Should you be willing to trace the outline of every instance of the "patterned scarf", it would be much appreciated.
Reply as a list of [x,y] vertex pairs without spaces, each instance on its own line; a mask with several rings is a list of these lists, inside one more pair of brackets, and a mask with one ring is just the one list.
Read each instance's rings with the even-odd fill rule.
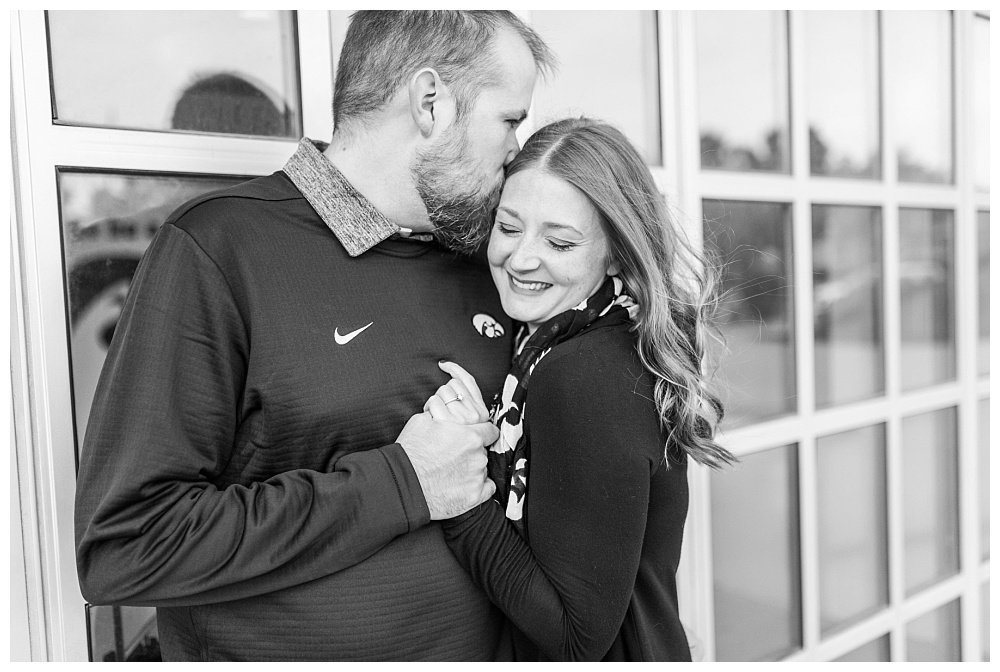
[[526,501],[529,451],[523,436],[523,420],[525,413],[525,399],[530,375],[541,359],[555,346],[573,337],[599,318],[616,311],[626,310],[630,319],[634,319],[639,306],[625,293],[622,281],[616,277],[610,277],[593,295],[575,307],[557,315],[543,324],[530,337],[525,324],[515,338],[516,348],[511,369],[505,381],[503,389],[493,400],[490,410],[491,421],[500,429],[500,438],[489,448],[488,474],[496,485],[496,497],[505,508],[507,518],[511,520],[520,534],[524,536],[523,509]]

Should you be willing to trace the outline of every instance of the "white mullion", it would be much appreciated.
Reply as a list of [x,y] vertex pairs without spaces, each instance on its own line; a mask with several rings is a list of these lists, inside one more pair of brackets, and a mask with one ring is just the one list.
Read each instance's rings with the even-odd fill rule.
[[181,173],[197,173],[251,175],[264,175],[279,169],[295,149],[296,141],[288,139],[263,139],[180,133],[173,133],[50,125],[33,130],[33,145],[45,147],[45,159],[54,166]]
[[296,15],[298,40],[297,49],[300,75],[299,86],[302,109],[303,135],[316,140],[329,141],[332,136],[333,50],[329,12],[324,10],[299,10]]
[[[900,610],[900,618],[905,623],[912,621],[952,601],[963,597],[963,592],[966,588],[966,579],[960,572],[908,597],[905,603]],[[978,622],[978,614],[973,620],[967,621],[962,618],[961,623],[969,624]]]
[[61,256],[51,251],[61,249],[52,147],[39,137],[51,122],[51,103],[49,86],[26,85],[30,82],[48,81],[48,60],[44,15],[42,11],[22,11],[12,15],[12,96],[19,155],[17,168],[22,209],[21,246],[25,320],[30,351],[28,356],[29,398],[35,454],[35,490],[43,573],[45,616],[44,627],[50,661],[87,660],[86,622],[76,571],[73,510],[76,474],[65,305]]
[[[11,517],[20,530],[19,536],[11,529],[11,545],[17,544],[22,546],[28,638],[26,645],[31,661],[50,660],[45,613],[45,594],[43,541],[40,533],[43,528],[38,505],[36,459],[37,449],[36,426],[32,413],[29,359],[33,349],[25,307],[24,285],[21,258],[23,221],[30,220],[32,209],[30,201],[20,205],[17,198],[21,185],[30,185],[30,175],[20,175],[17,146],[26,141],[22,100],[12,99],[11,176],[11,226],[9,231],[11,267],[11,344],[10,351],[12,430],[12,450],[18,495],[17,518]],[[19,61],[20,43],[16,14],[11,22],[12,83],[19,91],[22,85],[18,77],[21,70]]]
[[961,201],[961,195],[958,189],[953,185],[910,183],[899,183],[894,186],[897,192],[896,197],[905,207],[912,208],[953,209],[958,207]]
[[756,174],[732,172],[719,170],[701,170],[699,177],[700,193],[705,197],[752,201],[789,203],[792,184],[788,174],[770,174],[764,173]]
[[805,63],[806,59],[805,16],[801,11],[788,11],[789,106],[792,171],[792,185],[785,184],[785,188],[792,187],[792,283],[793,292],[797,410],[801,431],[798,439],[800,562],[803,650],[811,660],[820,641],[819,568],[816,456],[813,418],[815,406],[815,390],[813,370],[813,329],[811,209],[808,194],[810,175]]
[[815,652],[814,660],[832,661],[861,647],[880,637],[888,635],[892,627],[894,616],[891,609],[886,609],[826,638],[820,644]]
[[[676,28],[675,11],[659,10],[656,14],[657,27],[660,98],[660,132],[662,164],[661,186],[667,195],[669,202],[676,203],[683,186],[681,170],[682,156],[678,150],[680,133],[678,106],[682,104],[679,94],[678,66],[675,54],[676,46]],[[701,238],[700,231],[689,231],[688,238],[693,242]],[[678,222],[691,228],[689,221]]]
[[[885,13],[879,14],[880,83],[882,110],[881,126],[883,143],[882,162],[883,181],[886,187],[883,203],[883,293],[885,312],[884,332],[886,387],[886,398],[891,402],[899,402],[901,385],[901,320],[898,199],[897,192],[897,165],[894,116],[896,112],[889,82],[888,55],[891,48]],[[891,661],[906,660],[905,624],[901,616],[901,607],[905,599],[903,470],[903,447],[901,441],[901,415],[894,411],[886,422],[888,546],[890,609],[893,617],[890,641]]]
[[[673,50],[673,83],[675,94],[672,110],[676,115],[674,131],[677,191],[674,197],[680,220],[685,223],[692,242],[698,249],[703,245],[702,210],[699,187],[703,174],[700,169],[700,151],[697,112],[695,21],[693,11],[672,11],[669,20],[665,16],[661,25],[672,23],[672,30],[661,43],[661,51],[665,48]],[[693,581],[687,588],[689,607],[682,607],[686,618],[692,619],[688,624],[703,643],[705,661],[716,660],[715,642],[714,581],[711,530],[711,481],[709,469],[693,464],[688,473],[690,496],[682,561],[693,567],[688,574]],[[672,44],[662,45],[668,39]],[[718,439],[725,444],[724,437]]]
[[[542,84],[540,75],[532,94],[532,100],[528,110],[526,118],[518,128],[515,134],[522,147],[527,140],[538,128],[538,118],[536,100],[536,94],[538,89]],[[532,25],[532,10],[510,10],[528,25]]]
[[[961,623],[979,623],[979,588],[975,570],[979,563],[978,487],[977,402],[975,383],[977,376],[977,359],[976,298],[977,294],[976,215],[974,204],[974,169],[973,106],[968,104],[972,87],[971,72],[973,65],[972,22],[975,16],[969,11],[953,11],[953,53],[955,144],[955,178],[961,197],[961,206],[957,209],[955,243],[956,342],[958,347],[958,379],[963,390],[958,416],[960,569],[964,587],[961,603]],[[961,627],[962,660],[977,660],[980,654],[980,627]]]
[[885,187],[881,182],[856,180],[813,176],[807,186],[807,192],[811,202],[820,204],[880,207],[885,196]]
[[978,380],[974,383],[974,388],[976,392],[976,396],[980,399],[985,398],[991,398],[991,389],[989,376],[988,377]]

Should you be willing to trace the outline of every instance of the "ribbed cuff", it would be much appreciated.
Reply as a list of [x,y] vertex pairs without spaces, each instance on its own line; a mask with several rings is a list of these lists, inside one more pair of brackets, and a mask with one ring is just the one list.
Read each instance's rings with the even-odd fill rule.
[[416,474],[408,457],[400,444],[395,443],[377,448],[386,460],[394,480],[399,497],[408,525],[408,531],[413,531],[430,522],[430,513],[423,492]]

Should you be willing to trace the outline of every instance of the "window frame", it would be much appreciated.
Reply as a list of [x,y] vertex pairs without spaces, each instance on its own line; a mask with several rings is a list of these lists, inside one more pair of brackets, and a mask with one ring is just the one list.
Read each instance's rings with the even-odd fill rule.
[[[24,326],[20,342],[25,351],[19,365],[12,361],[24,384],[14,391],[15,406],[25,410],[15,445],[25,544],[24,550],[28,589],[30,649],[35,659],[88,661],[89,645],[85,610],[77,579],[73,518],[76,470],[69,332],[64,277],[62,246],[56,169],[235,175],[265,175],[280,169],[297,145],[298,138],[287,139],[103,128],[53,123],[45,13],[41,10],[11,12],[11,81],[13,168],[12,193],[18,195],[16,216],[12,218],[12,250],[17,250],[14,283],[18,301],[13,307]],[[332,132],[331,106],[333,66],[329,12],[314,10],[295,13],[303,133],[309,137],[328,140]]]
[[[990,581],[990,560],[980,560],[977,419],[979,401],[990,397],[990,376],[977,374],[977,212],[989,210],[989,193],[975,187],[972,99],[973,21],[989,19],[989,12],[953,11],[954,185],[897,183],[891,104],[884,75],[887,45],[879,16],[881,180],[810,176],[804,62],[804,9],[788,14],[792,173],[748,174],[700,169],[697,109],[694,12],[657,11],[662,165],[650,169],[696,247],[701,245],[702,198],[790,203],[792,207],[795,348],[798,406],[794,414],[733,430],[720,438],[737,456],[792,443],[798,444],[803,634],[803,648],[785,661],[832,660],[888,633],[892,660],[905,660],[907,622],[960,597],[962,660],[978,660],[982,649],[981,587]],[[20,10],[11,14],[12,217],[12,345],[12,437],[23,534],[29,640],[26,646],[35,660],[88,660],[88,646],[84,604],[77,581],[73,521],[76,469],[66,300],[58,206],[56,167],[232,175],[267,174],[280,168],[294,149],[296,140],[94,128],[52,124],[49,80],[45,12]],[[885,392],[881,397],[816,411],[814,404],[811,205],[868,205],[882,209]],[[816,490],[816,437],[885,422],[889,532],[890,606],[824,639],[820,638]],[[945,208],[955,211],[957,380],[904,394],[900,390],[899,207]],[[903,592],[900,423],[903,416],[950,406],[958,407],[960,573],[906,599]],[[681,617],[709,661],[715,658],[711,532],[710,479],[706,468],[695,465],[689,471],[691,496],[678,579]],[[298,56],[303,133],[318,140],[330,138],[333,65],[339,56],[344,12],[314,10],[297,12]],[[533,109],[517,135],[523,141],[537,127]],[[530,22],[531,11],[516,12]]]
[[[906,623],[956,598],[961,598],[962,660],[979,660],[981,636],[979,630],[980,586],[989,580],[990,561],[979,561],[976,467],[976,403],[989,395],[989,376],[976,377],[975,211],[988,209],[988,195],[974,189],[971,97],[972,22],[977,15],[970,11],[953,11],[952,58],[954,89],[955,183],[950,185],[898,183],[891,106],[885,75],[886,49],[884,22],[879,16],[879,77],[882,178],[876,181],[811,175],[809,167],[804,33],[804,10],[789,11],[792,173],[788,175],[739,173],[701,169],[698,158],[693,11],[674,12],[675,40],[663,40],[673,52],[664,61],[674,63],[677,89],[673,91],[676,109],[681,171],[676,181],[685,211],[697,223],[701,218],[700,202],[704,198],[792,203],[795,343],[798,408],[794,414],[725,432],[721,439],[737,456],[791,443],[799,445],[800,548],[804,647],[784,661],[832,660],[889,633],[892,660],[906,660]],[[883,234],[883,306],[886,389],[880,397],[819,410],[815,409],[811,213],[812,204],[873,206],[881,209]],[[890,593],[889,607],[823,639],[820,632],[819,613],[816,439],[821,436],[881,423],[886,425]],[[899,207],[949,209],[955,213],[955,286],[958,368],[956,380],[903,394],[900,388]],[[906,599],[903,580],[901,420],[904,416],[951,406],[958,407],[959,467],[960,573]],[[682,617],[705,645],[707,661],[715,660],[712,585],[711,517],[708,470],[696,465],[689,471],[692,492],[679,585]]]

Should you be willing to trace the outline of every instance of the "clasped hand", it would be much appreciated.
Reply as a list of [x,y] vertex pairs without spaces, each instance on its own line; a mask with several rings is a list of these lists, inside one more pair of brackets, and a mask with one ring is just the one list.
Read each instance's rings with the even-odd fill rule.
[[476,506],[490,498],[495,490],[494,484],[487,476],[487,454],[485,448],[497,440],[499,432],[489,420],[488,412],[475,378],[456,363],[442,362],[439,367],[452,377],[425,402],[423,413],[412,416],[396,440],[407,454],[419,480],[432,520],[452,518]]

